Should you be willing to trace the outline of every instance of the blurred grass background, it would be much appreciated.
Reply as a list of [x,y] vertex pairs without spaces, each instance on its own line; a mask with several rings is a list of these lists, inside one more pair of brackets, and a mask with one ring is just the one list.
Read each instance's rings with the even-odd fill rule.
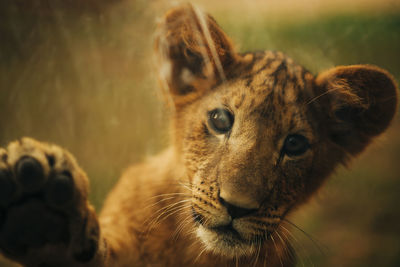
[[[168,125],[166,112],[159,96],[153,62],[152,41],[156,20],[171,5],[171,1],[121,0],[40,0],[36,1],[2,0],[0,6],[0,144],[4,146],[10,141],[23,136],[29,136],[42,140],[56,143],[70,150],[76,157],[91,179],[91,201],[100,209],[104,198],[125,167],[159,151],[168,144]],[[213,15],[235,42],[240,51],[269,49],[283,51],[315,73],[340,64],[374,64],[387,69],[400,81],[400,2],[396,0],[356,0],[352,1],[338,0],[269,0],[240,0],[222,1],[200,0],[193,2]],[[291,220],[311,236],[314,242],[299,230],[293,229],[295,246],[300,259],[299,266],[400,266],[400,146],[400,119],[398,115],[390,130],[376,141],[361,157],[353,162],[351,171],[340,169],[310,203],[292,215]],[[14,266],[5,260],[0,266]]]

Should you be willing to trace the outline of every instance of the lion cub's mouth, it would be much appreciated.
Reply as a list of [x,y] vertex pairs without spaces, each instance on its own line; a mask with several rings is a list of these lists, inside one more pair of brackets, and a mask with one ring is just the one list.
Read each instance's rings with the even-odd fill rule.
[[250,238],[240,231],[239,229],[235,228],[235,220],[231,221],[228,225],[209,226],[204,224],[205,219],[202,215],[197,212],[192,208],[192,213],[195,224],[197,228],[196,233],[197,237],[201,240],[207,250],[211,251],[217,254],[221,254],[225,256],[232,257],[243,255],[247,255],[253,252],[257,248],[259,247],[262,242],[267,239],[262,236],[258,236],[255,238]]
[[250,253],[255,249],[252,243],[245,240],[240,236],[239,232],[232,227],[226,226],[222,227],[208,228],[202,225],[198,225],[196,232],[197,236],[201,241],[207,250],[217,254],[223,255],[228,257],[232,257],[251,254]]
[[237,230],[233,228],[233,226],[231,222],[229,225],[220,226],[209,228],[211,231],[215,231],[218,234],[222,235],[231,236],[234,238],[241,240],[242,238]]

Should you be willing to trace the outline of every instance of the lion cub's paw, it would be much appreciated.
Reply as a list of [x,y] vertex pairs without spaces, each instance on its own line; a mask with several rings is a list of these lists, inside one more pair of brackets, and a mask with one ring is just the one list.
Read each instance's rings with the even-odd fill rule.
[[5,255],[24,264],[31,266],[37,266],[49,262],[56,262],[61,259],[66,261],[86,262],[93,258],[98,248],[99,231],[97,218],[93,209],[87,202],[88,188],[88,180],[85,174],[80,168],[72,155],[58,146],[41,143],[30,138],[24,138],[9,144],[7,149],[0,148],[0,248]]

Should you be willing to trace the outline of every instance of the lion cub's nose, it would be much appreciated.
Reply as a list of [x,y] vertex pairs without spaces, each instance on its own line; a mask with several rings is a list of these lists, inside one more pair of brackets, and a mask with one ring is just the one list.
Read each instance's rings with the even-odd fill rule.
[[222,205],[226,207],[229,215],[231,216],[232,220],[238,218],[244,217],[257,211],[257,209],[250,209],[237,206],[234,205],[226,201],[221,197],[219,199]]

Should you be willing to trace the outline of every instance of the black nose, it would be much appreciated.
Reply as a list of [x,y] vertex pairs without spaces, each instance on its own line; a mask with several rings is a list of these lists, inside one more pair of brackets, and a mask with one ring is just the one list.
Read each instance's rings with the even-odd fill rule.
[[236,206],[226,201],[222,198],[220,197],[219,199],[222,205],[226,207],[229,214],[232,218],[233,219],[244,217],[257,211],[257,209],[249,209]]

